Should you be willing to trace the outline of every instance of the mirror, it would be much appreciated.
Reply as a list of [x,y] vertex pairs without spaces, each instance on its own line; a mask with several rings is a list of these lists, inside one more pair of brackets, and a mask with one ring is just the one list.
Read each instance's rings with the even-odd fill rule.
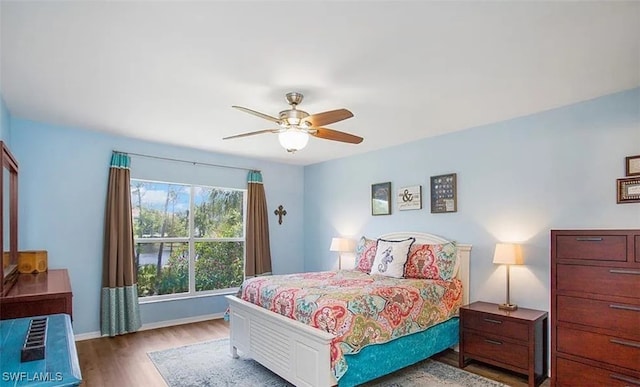
[[18,185],[18,166],[16,160],[13,156],[4,142],[0,141],[2,152],[2,176],[0,180],[0,200],[2,204],[0,207],[0,236],[2,239],[0,243],[3,247],[2,265],[0,265],[0,276],[2,280],[0,284],[0,297],[7,294],[17,279],[18,271]]

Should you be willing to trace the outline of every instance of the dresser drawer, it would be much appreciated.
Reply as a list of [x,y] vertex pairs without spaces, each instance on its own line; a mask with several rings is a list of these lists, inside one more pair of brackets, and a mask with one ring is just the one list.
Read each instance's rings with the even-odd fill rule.
[[571,291],[616,296],[640,298],[640,268],[615,268],[595,266],[589,266],[558,264],[556,267],[556,284],[558,291]]
[[587,326],[603,328],[626,333],[634,334],[640,338],[640,304],[637,305],[586,299],[582,298],[563,296],[557,296],[557,320],[560,322],[568,322]]
[[492,334],[498,334],[502,336],[524,341],[528,340],[528,329],[527,325],[498,315],[478,312],[463,311],[464,314],[462,319],[463,323],[463,328],[467,329],[468,328]]
[[635,370],[638,370],[640,363],[640,342],[618,338],[610,336],[562,327],[557,327],[557,350],[560,352],[571,354]]
[[467,331],[463,331],[463,336],[465,353],[476,357],[480,359],[484,359],[491,360],[526,370],[528,366],[528,347],[525,345],[520,345],[503,341],[493,336],[488,337]]
[[570,259],[616,261],[627,261],[627,235],[558,235],[556,239],[556,259]]
[[622,373],[614,372],[604,369],[587,365],[562,358],[558,358],[556,365],[557,369],[554,371],[556,374],[556,387],[575,386],[606,386],[610,387],[627,386],[640,386],[640,378]]

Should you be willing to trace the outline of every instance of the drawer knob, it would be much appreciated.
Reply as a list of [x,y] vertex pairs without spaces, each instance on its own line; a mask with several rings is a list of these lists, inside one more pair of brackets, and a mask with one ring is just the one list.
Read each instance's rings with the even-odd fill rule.
[[577,236],[576,241],[601,241],[604,239],[601,237],[578,237]]
[[485,338],[485,342],[496,345],[502,345],[502,342],[494,340],[486,339]]
[[629,377],[623,375],[615,374],[610,374],[610,378],[622,381],[636,385],[639,385],[640,387],[640,379],[637,379]]
[[495,324],[501,324],[502,322],[503,321],[488,318],[484,318],[484,321]]
[[626,340],[618,339],[610,339],[610,342],[616,344],[633,347],[636,348],[640,348],[640,343]]
[[633,311],[640,312],[640,307],[638,307],[627,305],[610,304],[609,307],[613,309],[617,309]]

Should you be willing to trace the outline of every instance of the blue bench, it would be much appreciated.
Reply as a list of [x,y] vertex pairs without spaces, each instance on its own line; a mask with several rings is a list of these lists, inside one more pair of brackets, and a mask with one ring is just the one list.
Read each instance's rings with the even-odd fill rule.
[[[56,314],[45,316],[38,316],[0,321],[0,386],[78,386],[82,379],[70,318],[68,314]],[[22,348],[29,326],[30,319],[39,317],[48,317],[48,323],[45,355],[44,359],[25,362],[20,361]]]

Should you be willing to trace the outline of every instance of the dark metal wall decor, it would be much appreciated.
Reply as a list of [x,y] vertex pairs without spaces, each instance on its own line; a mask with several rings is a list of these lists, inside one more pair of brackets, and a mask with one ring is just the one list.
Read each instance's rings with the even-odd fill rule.
[[284,208],[283,205],[279,205],[277,209],[277,210],[274,211],[274,214],[278,216],[278,222],[281,226],[283,220],[282,216],[286,216],[287,212]]
[[431,188],[431,213],[438,213],[457,212],[457,176],[456,172],[451,174],[433,176],[430,178]]

